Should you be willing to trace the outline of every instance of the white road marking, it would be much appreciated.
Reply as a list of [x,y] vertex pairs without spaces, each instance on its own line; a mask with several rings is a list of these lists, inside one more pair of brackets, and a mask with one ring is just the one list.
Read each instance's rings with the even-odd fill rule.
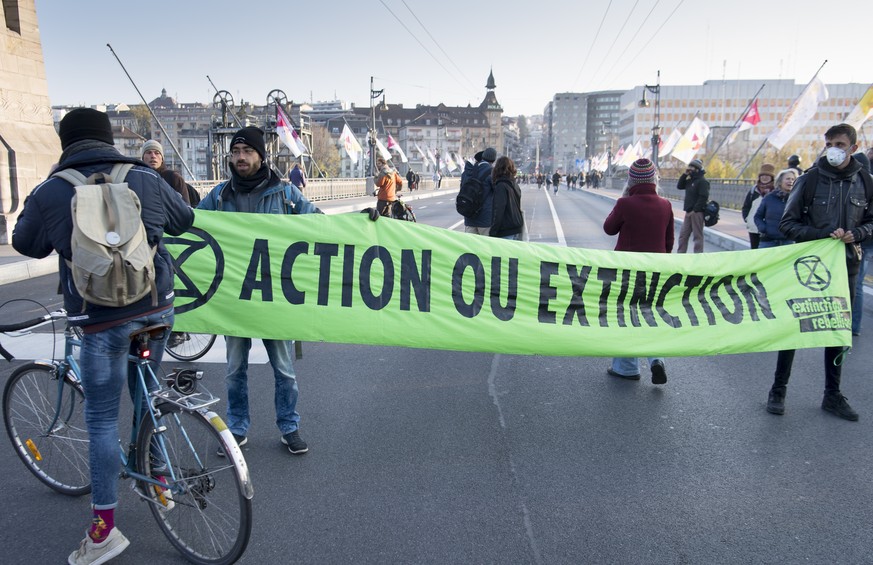
[[557,243],[561,246],[566,247],[566,241],[562,227],[554,206],[550,195],[548,189],[545,194],[547,198],[555,226],[557,238]]

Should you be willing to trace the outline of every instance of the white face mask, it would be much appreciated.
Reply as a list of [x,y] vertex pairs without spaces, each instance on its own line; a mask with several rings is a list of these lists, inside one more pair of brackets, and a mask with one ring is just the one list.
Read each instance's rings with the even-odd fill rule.
[[829,164],[835,167],[843,163],[846,159],[847,154],[844,150],[836,147],[828,147],[826,153],[826,158]]

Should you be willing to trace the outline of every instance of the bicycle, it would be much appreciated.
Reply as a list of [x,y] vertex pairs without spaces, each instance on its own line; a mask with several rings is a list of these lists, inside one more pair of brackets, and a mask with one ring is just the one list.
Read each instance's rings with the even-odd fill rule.
[[[165,351],[172,357],[181,361],[191,362],[201,358],[210,350],[217,338],[216,334],[202,334],[173,331],[166,345]],[[83,336],[81,328],[73,325],[72,329],[77,339],[81,340]]]
[[[217,565],[234,563],[245,551],[251,534],[253,490],[245,460],[230,431],[218,415],[209,409],[220,400],[206,391],[197,391],[202,372],[188,369],[173,371],[160,382],[149,363],[149,340],[160,339],[172,328],[164,323],[137,330],[129,335],[138,352],[130,358],[136,365],[137,378],[134,399],[134,416],[127,450],[119,443],[122,466],[121,478],[133,479],[132,491],[147,503],[160,528],[173,546],[191,563]],[[65,352],[62,360],[43,360],[27,363],[17,368],[8,379],[3,395],[4,423],[16,453],[31,473],[48,486],[61,494],[79,496],[91,491],[88,461],[88,436],[84,421],[84,393],[74,350],[82,344],[68,325],[65,330]],[[25,322],[0,326],[0,332],[5,333],[29,328],[64,317],[66,313],[59,311]],[[11,361],[13,356],[0,345],[0,355]]]
[[416,218],[412,208],[401,200],[397,199],[388,206],[384,208],[381,214],[384,217],[403,220],[407,221],[416,222]]

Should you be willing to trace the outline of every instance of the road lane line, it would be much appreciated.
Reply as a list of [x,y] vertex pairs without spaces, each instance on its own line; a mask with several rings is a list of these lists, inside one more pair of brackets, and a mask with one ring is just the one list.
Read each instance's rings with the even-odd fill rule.
[[548,189],[545,194],[547,198],[555,226],[558,243],[561,246],[566,247],[566,241],[562,227],[554,206],[550,195]]

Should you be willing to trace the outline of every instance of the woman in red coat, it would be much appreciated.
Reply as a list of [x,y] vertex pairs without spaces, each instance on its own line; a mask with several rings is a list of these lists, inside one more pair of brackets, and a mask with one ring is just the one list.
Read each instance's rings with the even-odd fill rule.
[[[628,172],[628,182],[625,195],[618,199],[613,209],[604,222],[604,231],[609,235],[619,235],[615,250],[624,251],[659,253],[671,253],[674,241],[674,221],[671,203],[657,194],[658,172],[650,159],[639,159],[632,164]],[[640,380],[639,360],[635,358],[614,358],[611,365],[607,370],[609,375],[632,380]],[[662,358],[649,358],[653,384],[665,384],[667,379],[664,362]]]

